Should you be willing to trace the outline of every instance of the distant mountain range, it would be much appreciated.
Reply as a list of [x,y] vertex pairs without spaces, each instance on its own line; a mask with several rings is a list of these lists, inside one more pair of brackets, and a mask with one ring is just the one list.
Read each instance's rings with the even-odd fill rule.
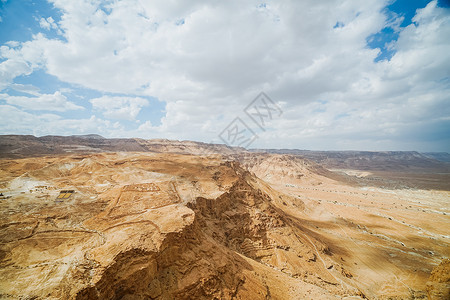
[[252,149],[251,152],[263,152],[281,154],[287,154],[301,156],[317,163],[329,169],[351,169],[373,171],[382,171],[409,172],[429,170],[433,172],[440,170],[443,172],[450,172],[450,154],[445,152],[433,152],[421,153],[414,151],[384,151],[380,152],[364,151],[318,151],[287,149]]
[[209,144],[200,142],[159,139],[120,138],[110,139],[94,134],[88,135],[58,136],[49,136],[37,137],[30,135],[0,135],[0,158],[20,158],[34,156],[54,155],[72,153],[123,152],[159,152],[193,154],[197,155],[210,154],[235,155],[245,153],[263,153],[289,155],[305,158],[319,164],[328,169],[351,169],[373,171],[402,172],[415,172],[450,173],[450,153],[437,153],[430,152],[422,153],[411,151],[391,151],[381,152],[359,151],[317,151],[290,149],[257,149],[247,150],[243,148],[229,146],[221,144]]
[[30,135],[0,135],[0,158],[15,158],[72,153],[120,152],[164,152],[177,153],[200,154],[208,154],[213,153],[228,154],[239,153],[246,150],[243,148],[233,147],[217,144],[208,144],[199,142],[187,141],[178,141],[162,139],[156,139],[148,140],[136,138],[120,138],[108,139],[99,135],[92,134],[88,135],[58,136],[49,136],[37,137]]
[[436,160],[444,162],[449,162],[450,164],[450,154],[446,152],[424,152],[423,155]]

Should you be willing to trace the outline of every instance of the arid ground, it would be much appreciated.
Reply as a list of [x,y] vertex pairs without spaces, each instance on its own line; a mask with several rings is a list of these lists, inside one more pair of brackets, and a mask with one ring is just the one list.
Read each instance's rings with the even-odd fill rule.
[[25,155],[21,158],[5,158],[0,161],[0,299],[364,299],[448,299],[450,266],[450,192],[444,188],[426,189],[372,185],[360,178],[369,176],[370,171],[345,169],[330,171],[317,163],[296,155],[241,152],[237,150],[229,153],[205,156],[170,152],[170,146],[163,151],[143,152],[60,153],[52,155]]

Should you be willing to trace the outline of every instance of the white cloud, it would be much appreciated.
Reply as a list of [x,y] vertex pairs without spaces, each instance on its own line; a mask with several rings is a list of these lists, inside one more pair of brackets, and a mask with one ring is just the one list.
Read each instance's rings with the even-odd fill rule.
[[[37,68],[45,66],[47,72],[63,81],[107,93],[118,93],[129,97],[103,97],[91,100],[94,110],[101,112],[106,119],[134,120],[147,102],[143,96],[151,96],[167,102],[166,115],[158,128],[146,122],[132,133],[146,137],[144,130],[161,133],[162,137],[211,141],[261,91],[265,90],[274,100],[283,102],[284,118],[273,122],[273,128],[260,136],[259,145],[330,149],[359,147],[398,148],[419,147],[421,142],[419,136],[416,142],[402,141],[403,137],[416,130],[419,121],[425,127],[439,126],[448,115],[450,55],[450,10],[438,7],[436,1],[430,2],[426,8],[418,11],[413,24],[403,29],[399,27],[401,17],[394,15],[386,15],[383,9],[390,1],[370,0],[366,1],[346,0],[268,2],[264,8],[259,1],[193,1],[185,2],[124,0],[101,5],[95,1],[53,0],[54,6],[63,12],[60,22],[43,18],[40,25],[46,29],[55,26],[61,30],[64,40],[52,40],[38,34],[30,41],[17,46],[2,47],[1,54],[7,60],[0,64],[0,89],[10,85],[15,77],[33,72]],[[380,50],[368,48],[366,39],[386,26],[392,26],[401,36],[389,46],[397,52],[390,61],[374,62]],[[112,125],[110,136],[125,134],[122,127],[115,130]],[[443,148],[441,142],[434,147]]]
[[43,52],[45,47],[42,43],[44,40],[42,34],[37,34],[32,41],[28,41],[20,44],[15,41],[11,41],[0,47],[0,59],[5,59],[0,64],[0,91],[3,90],[13,83],[15,78],[24,75],[30,75],[35,70],[43,66],[44,60]]
[[50,23],[45,19],[43,18],[41,18],[39,22],[40,27],[44,29],[49,30],[51,27]]
[[102,112],[103,116],[108,119],[123,120],[135,120],[142,108],[149,105],[148,100],[138,97],[130,98],[132,97],[119,97],[103,96],[103,97],[92,99],[90,101],[94,109]]
[[31,92],[34,93],[35,97],[21,96],[11,96],[7,94],[0,94],[0,100],[5,100],[8,104],[18,106],[28,110],[49,111],[55,111],[62,112],[72,110],[77,110],[84,109],[84,107],[75,104],[67,100],[65,96],[58,91],[53,94],[40,94],[33,91]]
[[53,29],[57,29],[58,27],[56,23],[55,22],[52,17],[47,17],[49,18],[42,18],[39,20],[39,24],[41,28],[48,30]]
[[6,88],[12,83],[14,78],[21,75],[27,75],[32,73],[32,69],[25,61],[21,60],[7,59],[9,60],[3,61],[0,65],[0,91]]
[[20,45],[21,44],[17,41],[9,41],[4,44],[12,48],[19,47]]
[[107,135],[111,135],[111,131],[118,127],[118,124],[112,123],[109,121],[100,119],[93,115],[83,119],[64,119],[55,114],[37,114],[26,112],[16,107],[9,105],[0,105],[0,113],[3,117],[0,120],[0,134],[31,134],[37,136],[47,135],[50,133],[60,135],[82,134],[95,133]]
[[12,84],[8,87],[16,91],[26,93],[31,95],[38,96],[40,95],[39,88],[29,84],[23,85],[25,84],[19,84],[13,83],[15,84]]

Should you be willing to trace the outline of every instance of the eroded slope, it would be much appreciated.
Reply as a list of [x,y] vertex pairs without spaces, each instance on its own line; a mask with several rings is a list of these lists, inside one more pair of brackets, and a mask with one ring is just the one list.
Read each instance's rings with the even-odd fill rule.
[[[2,178],[1,187],[5,197],[1,202],[0,288],[3,298],[35,297],[45,299],[214,299],[279,299],[309,297],[333,298],[337,296],[362,294],[350,284],[344,282],[346,271],[333,258],[326,245],[318,238],[308,236],[277,207],[275,201],[287,201],[302,210],[304,205],[300,200],[279,193],[240,167],[237,163],[225,161],[221,158],[160,154],[116,153],[111,154],[77,155],[37,159],[5,160],[1,162]],[[67,199],[58,199],[59,191],[72,189],[76,192]],[[329,265],[335,265],[334,270],[329,270]]]
[[[326,170],[308,161],[288,155],[235,155],[231,157],[119,152],[0,161],[0,186],[3,196],[0,202],[0,292],[2,298],[71,299],[353,299],[366,297],[370,299],[420,299],[430,295],[445,295],[446,281],[436,275],[428,280],[432,269],[449,256],[449,221],[448,192],[436,191],[371,189],[345,185]],[[61,190],[75,190],[69,198],[58,197]]]

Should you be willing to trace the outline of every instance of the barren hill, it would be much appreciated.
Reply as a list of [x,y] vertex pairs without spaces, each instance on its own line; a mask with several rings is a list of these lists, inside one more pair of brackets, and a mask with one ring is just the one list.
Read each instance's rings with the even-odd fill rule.
[[[332,295],[362,295],[356,286],[347,281],[348,273],[340,262],[334,259],[329,246],[317,236],[307,235],[297,220],[287,216],[279,207],[287,201],[302,211],[305,206],[300,199],[281,194],[233,162],[216,159],[177,155],[119,153],[115,154],[77,155],[53,158],[11,160],[2,162],[2,189],[8,198],[2,200],[1,289],[4,297],[66,298],[87,299],[138,298],[185,299],[218,298],[265,299],[269,297],[280,299],[318,296],[336,298]],[[58,199],[59,191],[74,189],[74,194],[67,199]]]
[[409,188],[450,190],[450,163],[446,161],[450,155],[446,153],[420,153],[412,151],[397,151],[379,152],[357,151],[326,151],[259,149],[254,149],[249,152],[245,148],[231,147],[221,144],[212,144],[190,141],[181,141],[162,139],[153,139],[149,140],[132,138],[120,139],[107,139],[97,135],[59,136],[45,136],[41,137],[14,135],[0,135],[0,158],[12,158],[37,157],[47,155],[62,155],[72,153],[78,153],[82,154],[125,151],[130,152],[148,152],[205,155],[217,154],[226,155],[237,159],[244,158],[247,153],[255,153],[247,156],[261,157],[263,153],[295,156],[302,160],[306,159],[320,167],[315,170],[327,177],[358,185],[394,188]]
[[245,151],[246,149],[217,144],[208,144],[199,142],[187,141],[175,141],[163,139],[156,139],[148,140],[132,138],[125,138],[107,139],[97,135],[51,136],[36,137],[29,135],[0,135],[0,158],[20,158],[33,156],[56,155],[71,153],[89,153],[112,152],[126,151],[127,152],[165,152],[191,154],[215,154],[213,153],[228,154],[237,153]]
[[381,152],[359,151],[315,151],[290,149],[254,149],[250,152],[257,153],[264,153],[289,155],[309,160],[316,163],[322,167],[332,171],[336,174],[344,175],[348,175],[352,177],[347,179],[359,184],[372,186],[394,188],[409,188],[450,190],[450,164],[447,160],[450,154],[446,153],[421,153],[413,151],[389,151]]
[[299,150],[256,149],[251,152],[258,152],[295,155],[301,156],[317,163],[329,169],[351,169],[373,171],[401,171],[405,172],[424,171],[429,171],[433,172],[437,171],[450,172],[450,165],[444,163],[448,155],[447,153],[421,153],[414,151],[386,151],[382,152],[370,151],[321,151]]
[[[97,136],[55,137],[1,136],[2,153],[9,157],[0,160],[0,299],[364,299],[422,299],[428,296],[438,299],[448,295],[448,279],[445,274],[450,246],[448,231],[450,224],[449,192],[443,190],[393,189],[363,185],[355,175],[332,172],[313,161],[296,154],[251,153],[242,149],[192,142],[128,139],[110,140]],[[57,154],[45,153],[53,149]]]

